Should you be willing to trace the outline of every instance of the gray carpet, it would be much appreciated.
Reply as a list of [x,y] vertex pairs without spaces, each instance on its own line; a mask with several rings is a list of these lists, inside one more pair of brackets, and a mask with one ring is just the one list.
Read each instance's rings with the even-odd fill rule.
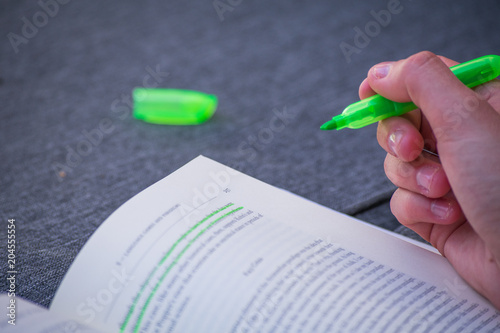
[[[177,1],[59,1],[32,1],[3,0],[0,6],[0,30],[2,34],[0,53],[0,172],[1,258],[6,258],[7,219],[15,217],[17,232],[18,295],[47,307],[76,254],[104,219],[130,197],[201,154],[226,164],[271,184],[391,230],[403,231],[388,209],[388,201],[394,189],[383,173],[384,153],[375,140],[376,124],[361,130],[319,131],[319,126],[357,99],[358,86],[371,66],[379,61],[401,59],[421,50],[429,50],[460,61],[500,52],[500,36],[498,32],[499,2],[495,0],[478,2],[466,1],[359,1]],[[200,126],[162,126],[143,123],[132,118],[130,104],[132,88],[141,86],[154,86],[197,90],[218,95],[220,105],[213,119]],[[1,259],[2,276],[8,270],[6,260]],[[348,44],[356,48],[347,53],[339,46]],[[2,279],[0,292],[7,289],[6,280]],[[355,36],[366,29],[365,38]],[[374,13],[382,23],[375,23]]]

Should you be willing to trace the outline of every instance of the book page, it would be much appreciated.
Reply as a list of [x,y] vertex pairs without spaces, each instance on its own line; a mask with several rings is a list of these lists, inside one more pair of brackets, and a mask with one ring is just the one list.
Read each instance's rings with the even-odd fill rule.
[[6,313],[8,317],[3,317],[0,323],[0,332],[7,333],[96,333],[100,332],[84,325],[72,319],[65,318],[45,308],[21,298],[17,296],[10,296],[7,294],[0,294],[0,305],[2,309],[7,309]]
[[500,328],[500,314],[461,279],[443,257],[357,220],[257,180],[201,156],[132,198],[111,215],[90,239],[74,262],[54,298],[51,309],[57,312],[111,332],[251,332],[255,331],[284,332],[321,332],[325,331],[386,332],[464,331]]

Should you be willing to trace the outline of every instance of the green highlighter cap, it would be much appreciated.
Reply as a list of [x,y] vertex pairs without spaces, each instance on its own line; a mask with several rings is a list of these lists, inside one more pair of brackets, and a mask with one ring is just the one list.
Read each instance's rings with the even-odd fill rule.
[[193,125],[202,123],[211,118],[215,111],[217,106],[217,97],[214,95],[206,94],[198,91],[174,89],[135,88],[132,95],[134,104],[133,113],[134,117],[149,123],[175,125]]
[[[375,95],[359,101],[348,106],[341,114],[336,116],[321,126],[321,130],[341,129],[347,127],[355,129],[360,128],[386,118],[400,115],[418,108],[413,102],[403,103],[399,103],[391,101],[379,95]],[[450,69],[461,82],[470,88],[474,87],[492,80],[500,75],[500,56],[496,55],[487,55],[453,66]]]

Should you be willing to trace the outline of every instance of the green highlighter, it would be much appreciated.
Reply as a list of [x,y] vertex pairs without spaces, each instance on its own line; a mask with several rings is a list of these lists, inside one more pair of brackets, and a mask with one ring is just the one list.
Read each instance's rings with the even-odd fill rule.
[[[348,106],[341,114],[336,116],[321,126],[321,130],[330,130],[335,129],[339,130],[346,127],[357,129],[389,117],[401,115],[418,108],[413,102],[403,103],[399,103],[391,101],[379,95],[375,95],[359,101]],[[450,68],[454,75],[464,84],[470,88],[474,87],[492,80],[500,75],[500,56],[496,55],[487,55],[454,66]]]
[[217,105],[217,96],[191,90],[171,89],[145,88],[135,88],[132,94],[134,103],[133,114],[134,117],[149,123],[169,125],[194,125],[202,123],[209,119],[215,112]]

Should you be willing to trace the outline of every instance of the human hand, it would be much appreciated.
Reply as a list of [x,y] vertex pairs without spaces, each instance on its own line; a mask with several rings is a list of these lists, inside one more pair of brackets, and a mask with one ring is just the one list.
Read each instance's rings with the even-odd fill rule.
[[[500,309],[500,80],[494,80],[473,90],[469,89],[456,78],[447,67],[458,64],[452,60],[437,56],[429,52],[421,52],[406,59],[395,62],[385,62],[372,67],[359,89],[360,98],[365,98],[377,93],[396,102],[413,101],[420,109],[401,116],[389,118],[380,122],[377,133],[378,142],[388,153],[384,164],[386,175],[398,187],[391,200],[391,210],[399,221],[415,231],[440,251],[468,283]],[[422,152],[423,147],[439,154],[439,159]]]

